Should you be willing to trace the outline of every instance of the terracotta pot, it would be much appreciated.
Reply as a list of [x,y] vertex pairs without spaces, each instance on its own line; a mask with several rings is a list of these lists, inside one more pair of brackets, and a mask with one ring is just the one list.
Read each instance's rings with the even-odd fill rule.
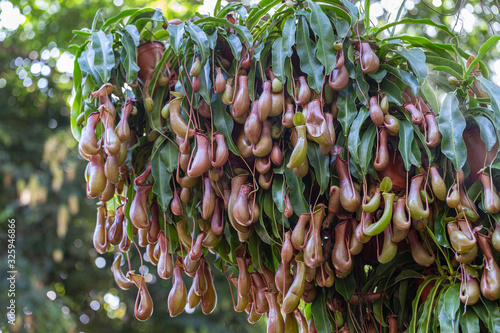
[[478,173],[484,166],[485,156],[486,158],[486,165],[492,162],[496,155],[498,148],[498,141],[489,152],[486,151],[486,147],[484,143],[480,137],[480,130],[478,126],[474,128],[466,129],[463,134],[463,139],[464,139],[467,151],[467,161],[470,168],[470,172],[466,180],[472,184],[480,178]]
[[148,42],[139,46],[138,51],[138,57],[137,62],[140,69],[138,75],[139,80],[143,83],[148,79],[148,76],[152,76],[154,72],[149,69],[155,66],[155,58],[158,53],[162,56],[165,48],[163,43],[158,41],[151,41],[153,42]]

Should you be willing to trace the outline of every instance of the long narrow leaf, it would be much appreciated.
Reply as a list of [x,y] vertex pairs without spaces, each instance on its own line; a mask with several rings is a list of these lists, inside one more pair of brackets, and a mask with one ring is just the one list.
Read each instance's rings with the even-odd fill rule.
[[92,35],[92,48],[94,51],[94,63],[93,65],[95,69],[104,83],[108,82],[111,74],[111,70],[115,67],[115,60],[112,45],[113,38],[111,34],[107,35],[102,31],[98,31]]
[[491,36],[480,48],[478,53],[474,60],[470,65],[465,74],[465,78],[466,77],[474,70],[475,65],[479,63],[481,60],[492,47],[499,41],[500,41],[500,36]]
[[323,67],[316,56],[316,48],[309,37],[309,28],[305,17],[300,17],[297,29],[297,52],[300,59],[300,69],[308,75],[308,82],[310,87],[319,93],[321,91],[323,83]]
[[309,6],[311,10],[311,15],[310,22],[311,28],[317,37],[317,59],[323,64],[326,73],[330,73],[336,65],[336,59],[334,45],[332,42],[335,38],[331,24],[329,19],[317,4],[313,0],[308,0]]
[[466,127],[466,123],[463,115],[459,109],[459,103],[457,98],[454,93],[449,93],[443,102],[438,119],[439,131],[441,132],[442,136],[441,150],[453,163],[455,170],[461,170],[466,161],[467,155],[467,150],[462,135]]

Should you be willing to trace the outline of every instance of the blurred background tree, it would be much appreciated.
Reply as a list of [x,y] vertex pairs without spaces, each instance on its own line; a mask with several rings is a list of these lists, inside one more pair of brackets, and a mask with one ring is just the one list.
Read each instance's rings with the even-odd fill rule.
[[[210,317],[203,316],[198,308],[194,314],[183,314],[175,319],[168,318],[166,302],[171,281],[151,281],[150,291],[155,301],[155,314],[146,322],[139,322],[132,316],[136,292],[123,292],[115,286],[110,269],[113,258],[112,254],[98,255],[92,247],[92,235],[95,222],[95,201],[85,198],[84,162],[78,155],[75,142],[69,130],[69,110],[67,102],[72,86],[73,54],[67,49],[74,37],[72,30],[90,26],[97,9],[102,8],[103,17],[110,17],[126,7],[160,7],[168,18],[188,19],[196,13],[208,14],[215,4],[215,0],[206,0],[204,4],[193,1],[101,0],[33,0],[5,1],[0,2],[0,181],[3,185],[0,194],[0,253],[5,253],[7,219],[16,218],[16,267],[18,272],[16,284],[17,325],[8,327],[3,311],[0,320],[0,332],[66,332],[145,331],[154,332],[167,329],[182,332],[262,332],[264,324],[248,325],[244,314],[235,314],[226,279],[215,270],[218,277],[216,287],[219,297],[218,307]],[[415,18],[428,18],[451,27],[460,35],[463,48],[473,55],[488,36],[500,33],[499,5],[497,1],[405,0],[370,1],[370,20],[375,27],[395,20],[398,15]],[[446,36],[429,26],[396,26],[395,34],[418,35],[446,43]],[[492,80],[500,85],[500,43],[485,59],[492,72]],[[0,261],[2,290],[7,290],[6,269],[7,258],[2,254]],[[0,303],[7,304],[7,294],[2,292]]]

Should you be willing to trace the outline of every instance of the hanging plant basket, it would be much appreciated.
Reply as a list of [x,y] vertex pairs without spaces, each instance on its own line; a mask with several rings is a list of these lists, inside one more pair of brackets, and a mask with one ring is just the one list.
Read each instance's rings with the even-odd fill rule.
[[138,73],[138,77],[141,83],[143,83],[152,78],[154,71],[157,59],[161,59],[163,55],[165,48],[163,43],[159,41],[150,41],[139,46],[138,49],[137,64],[140,69]]

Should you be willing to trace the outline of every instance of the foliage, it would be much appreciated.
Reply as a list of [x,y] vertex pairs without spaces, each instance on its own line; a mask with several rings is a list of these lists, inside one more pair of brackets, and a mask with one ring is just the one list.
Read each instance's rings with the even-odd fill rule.
[[[179,282],[180,271],[194,278],[191,290],[197,290],[200,279],[211,279],[204,267],[209,250],[217,255],[214,264],[236,286],[235,309],[243,310],[239,302],[251,302],[249,321],[255,322],[268,307],[268,331],[281,330],[284,325],[314,325],[323,332],[341,328],[365,332],[375,328],[413,331],[444,331],[473,326],[495,331],[500,290],[498,265],[491,245],[499,250],[499,227],[494,218],[500,210],[500,200],[494,188],[498,174],[495,160],[500,116],[499,88],[486,78],[488,71],[481,60],[500,39],[491,36],[473,57],[462,49],[458,38],[448,27],[428,19],[406,18],[370,29],[367,10],[363,20],[357,7],[346,1],[282,3],[265,0],[249,8],[237,3],[215,7],[214,16],[193,18],[192,22],[168,21],[157,11],[147,9],[125,12],[81,34],[89,35],[87,41],[75,47],[77,54],[73,97],[72,126],[82,156],[88,160],[87,196],[100,198],[103,215],[97,220],[94,242],[97,252],[113,251],[111,234],[123,226],[119,249],[131,256],[127,241],[144,245],[150,262],[158,261],[158,277],[176,276],[168,300],[169,315],[176,316],[178,304],[186,305],[185,285]],[[125,33],[147,40],[158,39],[167,42],[164,51],[149,41],[139,46],[139,55],[154,47],[151,59],[136,83],[135,49],[126,46]],[[448,36],[450,43],[445,44],[412,35],[393,36],[394,25],[417,24],[433,27]],[[116,281],[131,279],[139,288],[138,302],[147,302],[146,284],[116,268]],[[212,312],[213,294],[200,293],[203,313]],[[470,307],[465,317],[458,314],[464,309],[459,300]],[[136,310],[136,317],[142,320],[149,318]],[[198,302],[189,298],[189,306],[197,306]],[[284,323],[277,297],[286,316]]]

